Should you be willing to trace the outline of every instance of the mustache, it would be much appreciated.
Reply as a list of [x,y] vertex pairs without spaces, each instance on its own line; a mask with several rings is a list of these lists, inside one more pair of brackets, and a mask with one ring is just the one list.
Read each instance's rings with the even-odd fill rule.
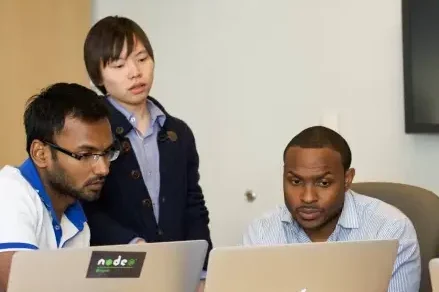
[[296,212],[310,213],[315,212],[320,212],[324,209],[317,207],[319,206],[313,205],[303,205],[305,206],[300,206],[296,208]]
[[98,176],[100,177],[95,177],[89,180],[84,184],[86,185],[90,185],[98,183],[102,183],[102,185],[105,181],[105,176]]

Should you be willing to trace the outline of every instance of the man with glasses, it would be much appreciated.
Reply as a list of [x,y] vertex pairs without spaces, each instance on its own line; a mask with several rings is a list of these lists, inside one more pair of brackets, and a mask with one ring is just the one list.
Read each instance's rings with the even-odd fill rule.
[[110,163],[118,157],[119,151],[114,142],[110,124],[108,108],[103,100],[91,90],[77,84],[57,83],[44,90],[39,94],[31,98],[24,113],[24,122],[26,134],[26,147],[29,157],[20,167],[4,166],[0,173],[0,291],[6,290],[11,261],[14,253],[21,250],[54,249],[69,247],[88,247],[90,239],[90,231],[78,200],[92,201],[97,199],[109,170]]

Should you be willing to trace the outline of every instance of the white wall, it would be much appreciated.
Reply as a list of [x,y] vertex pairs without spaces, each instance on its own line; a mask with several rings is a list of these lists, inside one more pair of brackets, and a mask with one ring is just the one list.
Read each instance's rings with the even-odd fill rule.
[[[267,150],[262,156],[266,156],[267,172],[262,172],[268,181],[271,176],[274,183],[266,190],[277,192],[280,186],[280,155],[289,139],[304,127],[318,122],[323,118],[337,115],[339,132],[349,141],[353,151],[353,163],[357,171],[357,181],[366,180],[397,181],[421,186],[439,193],[439,177],[436,166],[439,161],[439,135],[405,135],[404,128],[401,17],[401,0],[314,0],[274,0],[270,1],[234,0],[201,1],[197,0],[140,1],[94,0],[94,20],[113,14],[128,16],[138,22],[148,33],[156,53],[156,82],[152,94],[163,102],[171,112],[187,121],[195,132],[200,153],[202,182],[214,222],[234,222],[226,218],[233,202],[221,199],[215,189],[221,183],[217,156],[221,149],[239,149],[239,136],[230,139],[228,127],[240,127],[242,135],[254,131],[251,121],[237,123],[238,116],[251,117],[261,125],[261,140],[248,143],[263,143]],[[237,240],[236,234],[228,239],[224,231],[214,231],[214,240],[223,243],[231,243]],[[257,107],[267,109],[263,116],[256,110],[254,115],[247,114]],[[281,202],[283,197],[279,192],[276,201]],[[229,137],[223,141],[217,137]]]

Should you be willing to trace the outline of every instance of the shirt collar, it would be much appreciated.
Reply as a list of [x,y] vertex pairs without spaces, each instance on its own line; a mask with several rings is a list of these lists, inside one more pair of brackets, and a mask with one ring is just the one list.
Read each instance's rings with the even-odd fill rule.
[[[154,124],[157,120],[159,124],[162,128],[164,124],[166,119],[166,116],[162,110],[150,100],[148,98],[147,101],[147,108],[149,112],[150,116],[150,125],[154,125]],[[122,113],[132,126],[136,128],[137,123],[136,123],[134,115],[127,110],[118,102],[113,98],[113,97],[109,96],[107,97],[109,101],[118,111]]]
[[295,219],[294,221],[290,212],[286,206],[282,206],[281,208],[281,212],[280,217],[282,222],[287,223],[295,224],[293,223],[295,223]]
[[[350,190],[345,193],[344,205],[339,219],[337,224],[344,228],[350,229],[354,229],[359,228],[359,220],[356,206],[354,196]],[[283,207],[281,211],[280,217],[282,222],[286,223],[290,223],[297,227],[298,227],[297,221],[292,218],[291,214],[287,208]]]
[[[56,231],[61,231],[60,226],[57,217],[53,208],[51,200],[44,187],[37,170],[32,160],[29,158],[18,168],[22,175],[27,181],[35,190],[38,194],[41,200],[51,215],[53,225],[57,239],[58,246],[62,236],[62,233]],[[82,231],[84,229],[84,225],[87,220],[84,212],[80,204],[77,200],[75,203],[69,206],[66,210],[64,214],[78,230],[78,231]]]
[[345,193],[345,197],[343,209],[340,217],[337,224],[344,228],[351,229],[355,229],[359,228],[359,216],[357,211],[357,207],[355,202],[355,198],[350,190],[349,190]]

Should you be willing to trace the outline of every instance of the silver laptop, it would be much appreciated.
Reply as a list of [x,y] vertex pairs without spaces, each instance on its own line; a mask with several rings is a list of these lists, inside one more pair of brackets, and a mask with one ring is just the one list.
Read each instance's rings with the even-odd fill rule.
[[296,244],[265,247],[232,247],[216,248],[210,253],[209,266],[206,281],[205,292],[240,292],[244,291],[261,292],[366,292],[387,292],[397,253],[398,240],[388,240],[378,241],[335,242]]
[[429,263],[429,271],[432,288],[432,291],[434,292],[439,291],[439,258],[433,258],[435,259],[431,259]]
[[206,240],[189,241],[97,247],[81,249],[61,249],[57,250],[17,252],[13,258],[8,287],[8,292],[26,292],[33,291],[56,292],[62,291],[67,292],[146,292],[150,291],[159,292],[194,292],[200,280],[201,272],[208,246]]

